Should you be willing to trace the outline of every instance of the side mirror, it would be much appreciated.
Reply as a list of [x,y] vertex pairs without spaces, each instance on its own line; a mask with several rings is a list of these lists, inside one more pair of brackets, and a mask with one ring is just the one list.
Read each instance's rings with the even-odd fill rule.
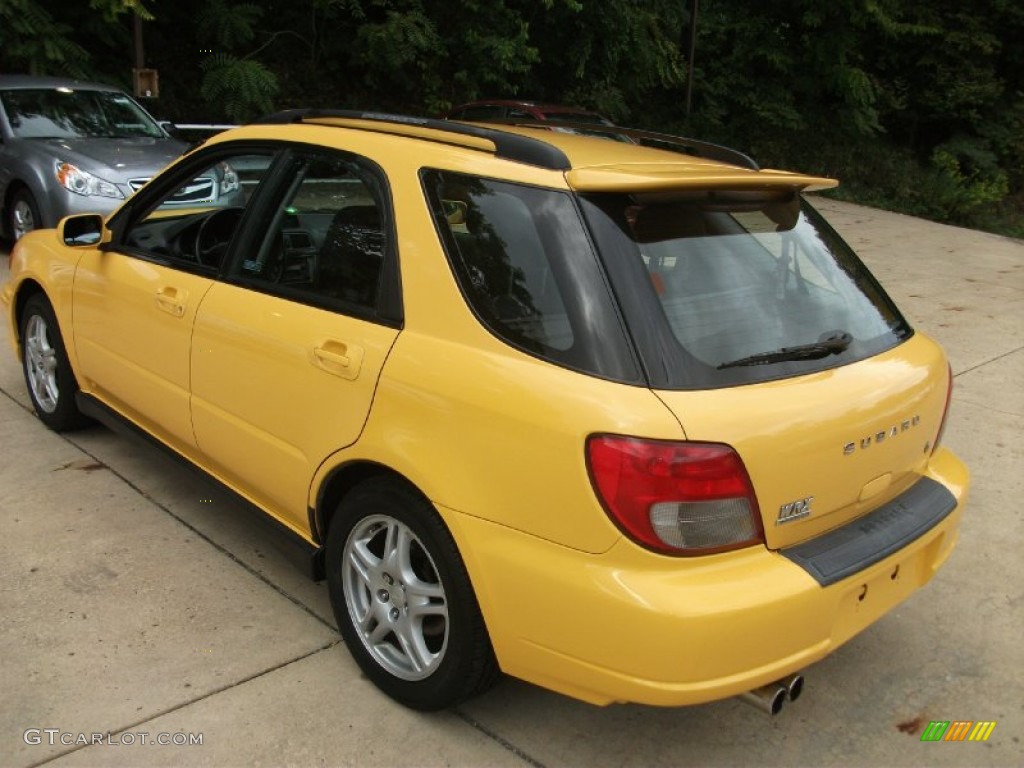
[[161,128],[170,136],[177,139],[182,140],[181,134],[177,126],[173,122],[165,120],[161,120],[157,122]]
[[80,214],[64,218],[58,225],[58,235],[64,244],[71,247],[94,246],[100,243],[104,236],[103,217],[98,214]]

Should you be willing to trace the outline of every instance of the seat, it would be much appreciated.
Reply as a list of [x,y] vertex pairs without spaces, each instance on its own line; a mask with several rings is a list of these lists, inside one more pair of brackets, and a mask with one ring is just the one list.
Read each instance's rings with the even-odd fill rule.
[[336,213],[320,248],[316,281],[318,292],[323,295],[348,301],[371,309],[376,307],[385,243],[379,209],[371,204],[344,207]]
[[638,211],[631,223],[634,237],[647,261],[647,267],[653,288],[659,297],[687,295],[697,290],[700,282],[714,273],[706,269],[708,227],[705,218],[697,207],[689,205],[650,205]]

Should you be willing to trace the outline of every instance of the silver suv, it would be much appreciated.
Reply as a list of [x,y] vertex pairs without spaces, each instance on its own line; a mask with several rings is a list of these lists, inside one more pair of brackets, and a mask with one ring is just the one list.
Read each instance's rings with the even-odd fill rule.
[[0,233],[16,240],[32,229],[52,227],[64,216],[88,212],[108,214],[188,147],[173,137],[130,96],[111,86],[62,78],[0,75]]

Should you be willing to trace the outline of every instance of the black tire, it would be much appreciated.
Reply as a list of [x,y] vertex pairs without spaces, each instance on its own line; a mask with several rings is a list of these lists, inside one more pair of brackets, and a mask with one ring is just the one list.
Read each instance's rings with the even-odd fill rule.
[[327,579],[332,606],[340,631],[353,657],[370,680],[395,700],[415,710],[441,710],[487,690],[501,676],[472,586],[454,540],[430,503],[412,488],[396,479],[380,477],[365,481],[350,492],[339,505],[328,532],[326,552]]
[[8,224],[11,240],[16,241],[29,232],[35,229],[41,228],[43,224],[37,203],[31,192],[25,187],[15,193],[11,201]]
[[79,388],[70,365],[54,311],[44,295],[36,294],[27,299],[20,321],[20,336],[22,351],[22,366],[29,395],[37,415],[51,429],[59,432],[79,428],[88,423],[88,419],[79,411],[75,399]]

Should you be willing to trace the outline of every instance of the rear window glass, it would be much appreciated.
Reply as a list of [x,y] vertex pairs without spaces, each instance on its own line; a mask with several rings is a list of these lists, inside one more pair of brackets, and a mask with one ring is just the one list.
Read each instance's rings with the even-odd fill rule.
[[632,306],[625,307],[655,388],[704,388],[771,379],[818,370],[870,356],[890,347],[910,333],[904,321],[859,260],[813,209],[792,192],[776,191],[641,196],[594,195],[584,205],[609,269],[617,282],[631,282],[633,287],[619,291]]
[[585,231],[573,198],[568,193],[441,171],[426,171],[423,175],[424,186],[455,277],[471,309],[484,326],[502,340],[526,352],[561,365],[619,381],[638,382],[638,373],[618,314]]

